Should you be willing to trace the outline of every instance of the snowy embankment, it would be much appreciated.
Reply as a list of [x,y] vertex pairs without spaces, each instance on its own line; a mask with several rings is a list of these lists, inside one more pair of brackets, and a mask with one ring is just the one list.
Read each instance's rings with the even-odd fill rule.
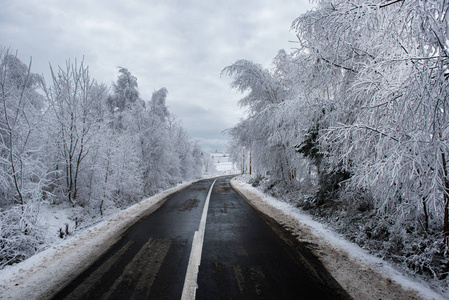
[[192,183],[184,183],[142,201],[107,218],[103,221],[48,249],[43,251],[20,263],[13,266],[8,266],[0,271],[0,299],[48,299],[76,275],[81,273],[97,258],[110,248],[131,225],[144,216],[154,211],[162,205],[168,196],[190,185]]
[[247,198],[251,205],[263,213],[274,219],[288,229],[301,241],[311,245],[311,249],[331,274],[354,299],[449,299],[449,293],[441,294],[434,291],[424,282],[419,282],[415,279],[403,275],[388,263],[370,254],[358,246],[346,240],[322,224],[315,221],[308,215],[296,207],[267,195],[248,184],[234,178],[230,181],[232,186]]

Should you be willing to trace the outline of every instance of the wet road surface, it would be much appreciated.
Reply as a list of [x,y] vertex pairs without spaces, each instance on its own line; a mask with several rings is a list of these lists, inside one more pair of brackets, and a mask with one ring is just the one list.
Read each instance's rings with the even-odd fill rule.
[[[258,213],[242,199],[240,195],[231,188],[229,182],[230,177],[222,177],[216,181],[210,199],[196,293],[196,299],[349,299],[348,295],[325,270],[317,259],[301,244],[278,224],[269,218]],[[207,194],[213,180],[209,179],[200,181],[173,195],[156,211],[133,225],[111,249],[84,272],[57,294],[53,299],[180,299],[182,292],[194,234],[198,229]]]
[[129,228],[120,241],[116,245],[52,299],[60,299],[180,299],[194,233],[198,228],[206,196],[213,180],[203,180],[171,196],[159,209]]
[[349,297],[326,271],[312,254],[282,227],[273,220],[257,212],[243,200],[241,196],[230,187],[229,180],[222,179],[216,182],[211,198],[208,214],[201,262],[198,278],[198,289],[195,299],[349,299]]

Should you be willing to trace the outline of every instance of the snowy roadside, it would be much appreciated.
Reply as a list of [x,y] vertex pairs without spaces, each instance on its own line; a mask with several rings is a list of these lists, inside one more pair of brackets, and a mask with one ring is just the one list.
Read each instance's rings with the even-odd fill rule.
[[192,183],[184,183],[146,199],[126,209],[108,217],[103,221],[93,226],[88,228],[56,245],[49,248],[14,266],[8,266],[0,271],[0,299],[48,299],[71,279],[84,270],[98,257],[114,244],[121,235],[137,220],[159,208],[165,201],[166,197],[190,185]]
[[237,190],[256,208],[263,213],[274,219],[290,231],[301,241],[310,244],[312,250],[331,274],[354,299],[449,299],[449,294],[440,294],[429,288],[425,282],[419,282],[415,279],[403,275],[388,263],[370,254],[356,245],[346,240],[322,224],[313,220],[310,216],[289,204],[267,195],[248,184],[235,178],[231,180],[231,185]]

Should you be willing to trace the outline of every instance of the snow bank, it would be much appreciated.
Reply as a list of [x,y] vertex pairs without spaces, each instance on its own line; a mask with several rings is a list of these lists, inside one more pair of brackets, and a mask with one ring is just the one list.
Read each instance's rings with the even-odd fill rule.
[[39,253],[16,265],[6,267],[0,271],[0,299],[45,299],[50,298],[69,281],[86,269],[97,258],[107,251],[131,225],[144,216],[153,212],[163,204],[168,196],[190,185],[192,183],[184,183],[158,194],[113,215],[108,217],[103,221],[92,227],[88,228],[83,231],[59,244]]
[[231,185],[244,196],[252,206],[279,222],[301,241],[308,243],[311,249],[331,274],[354,299],[449,299],[449,294],[440,294],[433,290],[424,282],[419,282],[415,279],[403,275],[388,263],[370,254],[355,244],[348,241],[322,224],[313,220],[310,216],[290,204],[278,200],[265,194],[246,183],[235,178],[231,180]]

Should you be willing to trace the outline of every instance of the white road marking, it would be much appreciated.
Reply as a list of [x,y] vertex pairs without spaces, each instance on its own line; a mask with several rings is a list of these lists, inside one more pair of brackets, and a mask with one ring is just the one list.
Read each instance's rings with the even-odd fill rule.
[[208,208],[210,200],[211,192],[216,181],[215,179],[209,190],[204,207],[198,231],[195,231],[194,235],[193,242],[188,265],[187,270],[186,276],[183,288],[181,300],[191,300],[195,299],[196,292],[197,286],[197,280],[203,245],[204,236],[207,216]]

